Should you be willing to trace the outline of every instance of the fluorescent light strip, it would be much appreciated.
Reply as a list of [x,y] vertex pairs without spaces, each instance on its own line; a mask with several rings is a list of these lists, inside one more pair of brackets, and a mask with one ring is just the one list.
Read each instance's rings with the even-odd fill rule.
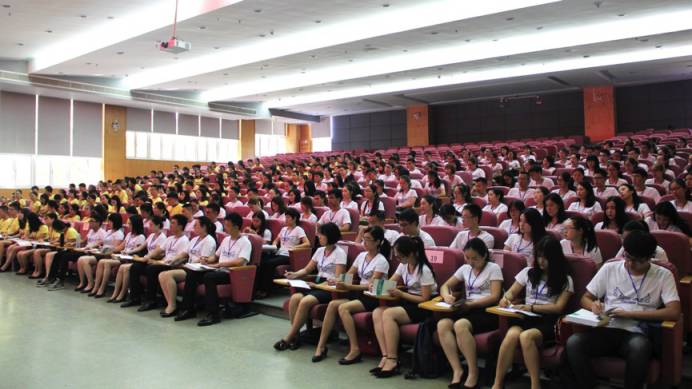
[[658,14],[618,21],[597,23],[512,37],[494,42],[486,42],[471,44],[458,44],[444,48],[410,52],[378,59],[320,69],[303,74],[293,74],[234,84],[203,92],[200,97],[204,101],[224,100],[345,80],[368,77],[405,71],[480,60],[491,58],[593,44],[630,38],[655,35],[688,30],[692,19],[692,10]]
[[130,89],[138,89],[198,75],[270,59],[380,36],[477,17],[545,4],[558,2],[563,0],[502,0],[466,1],[461,4],[460,0],[438,0],[434,2],[427,1],[410,7],[398,9],[394,6],[368,16],[325,25],[291,34],[269,38],[261,42],[256,42],[235,48],[170,65],[156,68],[133,74],[123,81],[123,85]]
[[512,78],[565,71],[667,59],[692,56],[692,45],[682,45],[656,49],[647,49],[595,56],[587,58],[576,58],[529,64],[500,67],[486,70],[463,73],[459,72],[440,77],[434,76],[417,79],[377,84],[372,86],[348,88],[330,92],[323,92],[293,97],[270,100],[265,105],[271,108],[284,108],[311,103],[374,95],[436,87]]
[[[100,23],[95,27],[40,50],[34,57],[31,63],[31,72],[37,72],[89,53],[162,28],[171,25],[173,20],[175,3],[171,0],[159,0],[153,4],[136,10],[123,16]],[[185,0],[180,2],[178,10],[178,22],[182,21],[237,3],[243,0]],[[160,38],[167,39],[168,35]]]

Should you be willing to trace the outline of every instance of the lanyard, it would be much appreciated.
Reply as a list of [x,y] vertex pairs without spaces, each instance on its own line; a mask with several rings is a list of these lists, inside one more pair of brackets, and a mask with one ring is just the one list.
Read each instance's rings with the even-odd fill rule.
[[168,256],[170,252],[171,251],[172,251],[177,243],[177,241],[181,238],[176,238],[173,242],[168,248],[166,251],[166,256]]
[[359,275],[362,279],[366,279],[365,275],[366,275],[365,271],[367,271],[370,266],[370,264],[374,262],[375,257],[371,258],[371,260],[370,261],[366,263],[367,253],[366,253],[363,259],[363,262],[359,270]]
[[[233,248],[235,245],[240,239],[240,238],[236,240],[233,240],[233,244],[229,244],[230,246],[225,252],[227,256],[230,256]],[[229,239],[229,243],[231,240],[232,239]]]
[[148,248],[148,251],[152,251],[155,246],[154,246],[159,237],[160,237],[161,233],[160,233],[155,236],[153,236],[147,248]]
[[318,266],[318,270],[321,271],[323,267],[323,265],[325,258],[329,258],[336,250],[336,247],[333,248],[331,252],[327,256],[327,248],[325,247],[323,251],[322,259],[319,261]]
[[197,237],[195,243],[190,251],[192,253],[194,253],[194,251],[197,246],[203,239],[200,239],[200,237]]
[[528,248],[532,244],[531,240],[526,246],[522,246],[522,242],[524,241],[523,236],[522,236],[517,246],[516,252],[521,253],[521,250],[524,249]]
[[639,288],[637,288],[630,272],[627,268],[627,272],[633,288],[635,292],[637,304],[639,304],[640,299],[639,294],[641,290],[647,275],[648,275],[648,270],[644,275],[640,283]]
[[290,228],[290,230],[287,226],[285,231],[281,236],[281,240],[282,244],[286,241],[288,240],[288,236],[291,232],[293,229],[294,228]]
[[534,302],[538,301],[538,298],[539,294],[543,294],[542,293],[545,289],[547,285],[547,282],[544,282],[544,284],[542,288],[538,288],[538,286],[536,286],[534,297]]
[[484,271],[487,264],[487,261],[486,263],[475,278],[475,279],[472,280],[473,270],[472,266],[471,269],[469,271],[469,275],[468,277],[469,281],[468,290],[471,291],[474,289],[474,285],[477,280],[483,272]]

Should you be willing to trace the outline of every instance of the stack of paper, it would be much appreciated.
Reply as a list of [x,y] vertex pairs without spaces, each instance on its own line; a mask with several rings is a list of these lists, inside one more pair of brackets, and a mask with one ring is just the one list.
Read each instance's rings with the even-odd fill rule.
[[607,326],[610,321],[610,317],[603,315],[599,316],[588,310],[584,309],[577,310],[578,311],[568,315],[565,317],[565,321],[586,326],[595,327],[600,327]]
[[288,280],[288,283],[291,287],[310,290],[311,289],[309,285],[305,281],[301,280]]
[[193,271],[211,271],[215,270],[215,268],[199,263],[188,263],[183,266],[186,268]]
[[506,308],[498,307],[497,309],[501,311],[511,312],[512,313],[516,313],[527,316],[532,317],[539,317],[542,315],[533,312],[517,309],[511,306]]

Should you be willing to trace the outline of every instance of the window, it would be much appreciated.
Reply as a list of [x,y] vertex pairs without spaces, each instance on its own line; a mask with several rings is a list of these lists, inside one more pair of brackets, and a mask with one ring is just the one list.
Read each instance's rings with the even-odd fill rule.
[[49,185],[57,187],[66,187],[70,183],[94,183],[103,179],[102,158],[58,156],[19,154],[0,154],[0,162],[4,168],[3,174],[0,178],[0,188],[26,188],[33,185],[42,186]]
[[222,161],[235,161],[239,158],[238,147],[239,141],[235,139],[226,139],[194,136],[190,136],[145,132],[127,131],[126,136],[127,159],[159,160],[199,162]]
[[313,138],[312,141],[312,151],[315,152],[319,152],[332,151],[332,141],[331,137],[323,137],[321,138]]
[[256,156],[260,157],[265,156],[272,156],[278,154],[285,153],[286,140],[284,135],[278,135],[256,134],[255,145],[255,152]]

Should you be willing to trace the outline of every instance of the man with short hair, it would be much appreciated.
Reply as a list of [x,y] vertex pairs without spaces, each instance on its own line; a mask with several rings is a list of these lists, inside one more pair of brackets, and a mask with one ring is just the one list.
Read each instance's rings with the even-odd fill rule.
[[318,222],[319,225],[330,223],[335,223],[343,233],[350,230],[352,221],[348,210],[340,207],[340,203],[342,199],[342,190],[334,189],[327,194],[327,204],[329,208],[326,212],[324,212]]
[[542,186],[549,190],[555,185],[552,179],[543,176],[543,170],[540,165],[536,164],[529,169],[529,174],[531,178],[529,185],[531,187],[538,187]]
[[657,203],[661,196],[657,189],[650,187],[646,186],[645,182],[648,175],[644,169],[640,168],[636,168],[632,173],[632,177],[633,185],[638,195],[646,197],[653,199]]
[[534,189],[529,188],[529,174],[525,171],[521,171],[518,175],[517,183],[515,187],[510,189],[506,196],[513,197],[517,198],[524,203],[528,199],[533,197]]
[[597,168],[594,172],[592,177],[593,183],[593,188],[595,196],[602,199],[606,200],[612,196],[619,196],[617,189],[611,186],[605,186],[607,174],[606,171],[601,168]]
[[419,228],[419,216],[412,208],[408,208],[399,213],[399,224],[402,234],[411,237],[419,237],[423,242],[425,247],[436,246],[434,239],[426,232]]
[[610,317],[610,322],[607,327],[597,327],[573,334],[566,342],[567,360],[579,388],[594,388],[597,383],[590,359],[605,356],[617,356],[626,360],[624,387],[630,389],[644,388],[650,360],[654,352],[655,343],[652,339],[660,329],[660,323],[667,320],[674,321],[679,319],[681,308],[675,280],[671,271],[664,267],[650,262],[657,246],[656,239],[650,234],[643,231],[632,231],[624,239],[625,260],[605,263],[587,286],[581,301],[581,307],[598,315],[606,315]]
[[393,246],[395,241],[398,239],[401,234],[397,231],[385,228],[385,224],[386,216],[385,212],[380,210],[373,210],[368,217],[368,226],[360,226],[358,235],[355,241],[357,243],[362,243],[363,239],[364,231],[369,227],[380,226],[384,231],[384,235],[386,240]]
[[462,222],[465,229],[459,232],[453,241],[450,245],[451,248],[455,248],[463,250],[468,241],[474,238],[479,238],[484,241],[488,249],[494,249],[494,237],[486,231],[480,229],[479,224],[482,213],[481,208],[476,204],[466,204],[461,213]]

